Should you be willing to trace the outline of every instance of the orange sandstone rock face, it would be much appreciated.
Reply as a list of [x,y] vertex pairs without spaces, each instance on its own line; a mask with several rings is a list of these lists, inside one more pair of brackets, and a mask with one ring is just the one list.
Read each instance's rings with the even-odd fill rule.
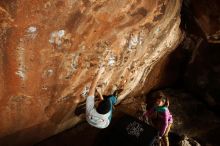
[[182,36],[179,28],[180,20],[179,16],[181,5],[180,0],[72,0],[0,0],[0,7],[0,98],[0,145],[29,145],[66,129],[78,123],[81,119],[73,114],[78,103],[85,101],[85,98],[98,67],[102,64],[106,65],[106,70],[101,78],[99,84],[105,94],[109,94],[114,90],[118,88],[124,88],[119,98],[120,101],[127,97],[145,92],[156,85],[158,82],[146,82],[153,78],[157,79],[151,72],[160,60],[174,50],[181,40]]

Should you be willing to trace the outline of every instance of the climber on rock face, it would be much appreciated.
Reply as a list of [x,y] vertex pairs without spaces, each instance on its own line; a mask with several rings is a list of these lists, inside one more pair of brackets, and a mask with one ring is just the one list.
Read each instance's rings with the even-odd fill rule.
[[[107,128],[110,123],[112,116],[113,105],[115,105],[117,101],[117,91],[115,91],[113,95],[103,96],[102,95],[100,90],[99,90],[100,88],[96,88],[99,79],[100,79],[102,73],[104,72],[105,68],[103,67],[101,67],[98,72],[96,76],[91,85],[88,96],[86,100],[86,119],[89,124],[97,128]],[[100,101],[96,109],[95,106],[95,90],[97,89],[98,93],[99,93]]]

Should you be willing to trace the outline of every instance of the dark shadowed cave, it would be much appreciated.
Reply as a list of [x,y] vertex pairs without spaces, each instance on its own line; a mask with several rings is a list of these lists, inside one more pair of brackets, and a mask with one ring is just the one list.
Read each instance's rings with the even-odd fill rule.
[[[93,146],[144,145],[140,142],[132,141],[131,137],[122,134],[120,130],[128,120],[137,120],[142,113],[144,102],[154,100],[156,92],[163,91],[170,99],[170,110],[174,117],[174,123],[170,135],[170,146],[219,146],[220,126],[220,40],[220,1],[216,0],[209,1],[205,0],[108,0],[31,0],[0,0],[0,7],[0,118],[0,146]],[[119,102],[114,110],[112,122],[108,128],[101,130],[90,126],[85,120],[85,99],[97,68],[104,63],[106,70],[99,84],[105,95],[116,89],[123,89],[119,96]],[[126,139],[124,144],[122,139]]]

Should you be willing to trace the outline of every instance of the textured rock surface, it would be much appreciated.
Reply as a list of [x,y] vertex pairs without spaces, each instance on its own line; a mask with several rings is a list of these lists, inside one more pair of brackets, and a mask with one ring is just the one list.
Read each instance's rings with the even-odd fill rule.
[[185,75],[185,82],[187,89],[194,93],[202,99],[214,110],[220,115],[218,111],[220,109],[219,104],[220,106],[220,98],[219,100],[220,92],[219,88],[220,86],[220,58],[219,60],[220,51],[219,49],[220,45],[214,44],[206,44],[203,42],[201,46],[194,52],[195,56],[190,63],[187,68]]
[[219,36],[218,37],[220,23],[219,18],[220,18],[219,13],[220,8],[219,1],[212,1],[208,3],[202,0],[201,3],[197,3],[198,5],[193,0],[191,4],[186,1],[183,4],[183,8],[182,19],[184,23],[185,21],[186,38],[184,41],[183,49],[187,52],[193,55],[188,55],[189,60],[187,64],[185,65],[184,74],[182,78],[185,84],[185,88],[186,88],[206,102],[208,106],[218,114],[219,114],[218,110],[219,110],[220,101],[218,97],[220,96],[219,88],[220,86],[220,58],[219,60],[220,53],[219,49],[220,45],[218,40]]
[[170,110],[171,110],[175,120],[174,121],[174,125],[172,129],[172,131],[181,135],[186,135],[190,137],[192,137],[196,139],[204,145],[211,145],[215,146],[219,145],[220,123],[220,118],[202,102],[201,101],[199,97],[198,99],[195,95],[190,94],[183,90],[171,90],[169,89],[164,92],[169,96],[170,96]]
[[[99,84],[102,88],[104,93],[108,94],[117,88],[123,88],[123,92],[121,93],[120,100],[132,95],[139,94],[141,90],[148,91],[159,83],[154,80],[161,80],[153,74],[148,74],[155,68],[155,64],[159,62],[162,57],[166,57],[170,52],[176,48],[182,37],[179,27],[180,22],[179,15],[181,4],[180,0],[123,0],[119,1],[115,0],[102,0],[98,1],[94,0],[68,0],[64,1],[60,0],[0,0],[0,120],[0,145],[28,145],[66,129],[76,124],[81,119],[73,114],[78,103],[84,101],[91,82],[98,67],[102,62],[106,66],[106,70]],[[142,88],[148,83],[148,87]],[[152,81],[148,82],[150,78]]]
[[193,17],[194,16],[197,23],[200,27],[206,37],[207,41],[211,43],[220,43],[220,1],[216,0],[209,1],[203,0],[192,0],[191,3],[191,9],[193,13]]

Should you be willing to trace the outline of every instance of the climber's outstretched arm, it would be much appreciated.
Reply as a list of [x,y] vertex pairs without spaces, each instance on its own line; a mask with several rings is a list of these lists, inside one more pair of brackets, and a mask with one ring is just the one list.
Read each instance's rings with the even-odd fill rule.
[[100,100],[104,100],[101,90],[101,88],[96,87],[96,89],[99,95]]
[[98,81],[100,78],[102,73],[103,73],[105,69],[106,68],[102,67],[98,70],[98,74],[97,72],[96,76],[91,85],[88,96],[94,96],[95,94],[95,89],[97,85]]

